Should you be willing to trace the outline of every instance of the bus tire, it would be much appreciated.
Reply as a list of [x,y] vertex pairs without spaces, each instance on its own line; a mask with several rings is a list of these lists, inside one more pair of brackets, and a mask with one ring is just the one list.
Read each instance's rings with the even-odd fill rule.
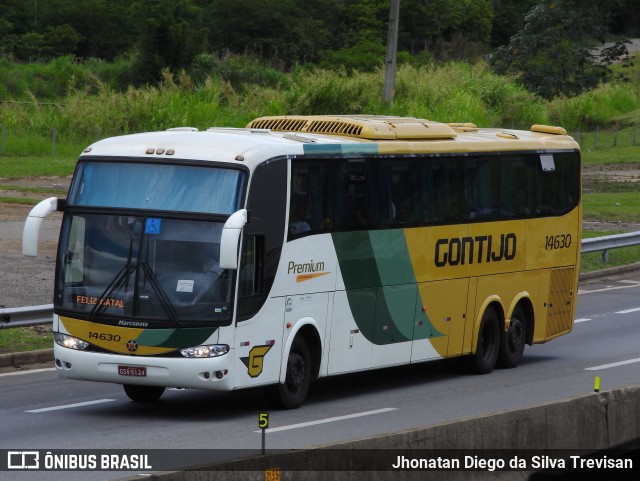
[[497,313],[493,307],[488,307],[483,315],[478,333],[478,338],[475,352],[471,356],[471,368],[475,373],[484,374],[491,372],[497,363],[500,349],[500,325]]
[[500,349],[499,366],[506,368],[512,368],[517,366],[522,359],[526,342],[527,328],[527,320],[524,311],[521,306],[517,306],[512,315],[508,331],[502,332]]
[[307,396],[311,380],[311,359],[309,349],[306,342],[301,336],[297,336],[294,340],[288,355],[286,371],[285,382],[272,386],[269,398],[272,405],[282,409],[294,409],[301,406]]
[[164,392],[166,387],[164,387],[124,384],[123,387],[126,394],[130,399],[136,402],[150,403],[158,401]]

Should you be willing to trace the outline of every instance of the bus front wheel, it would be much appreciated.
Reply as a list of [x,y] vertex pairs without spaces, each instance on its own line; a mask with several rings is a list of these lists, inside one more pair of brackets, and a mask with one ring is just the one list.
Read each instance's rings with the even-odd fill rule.
[[285,382],[273,386],[269,396],[271,403],[280,408],[287,409],[294,409],[300,407],[306,398],[309,388],[311,380],[311,359],[309,349],[304,339],[300,337],[295,337],[288,355]]
[[484,374],[491,372],[497,363],[500,347],[500,329],[498,316],[494,308],[488,306],[482,318],[479,330],[476,351],[470,358],[472,370],[477,373]]
[[158,401],[164,392],[166,387],[147,386],[124,384],[123,387],[125,392],[130,399],[137,402],[145,402],[145,403]]

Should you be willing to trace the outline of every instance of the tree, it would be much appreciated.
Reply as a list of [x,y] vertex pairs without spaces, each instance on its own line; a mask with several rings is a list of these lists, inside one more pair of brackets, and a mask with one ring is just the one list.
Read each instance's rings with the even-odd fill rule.
[[543,0],[526,14],[524,28],[512,37],[508,45],[496,49],[489,57],[490,66],[499,74],[509,74],[517,76],[528,89],[546,98],[552,98],[558,95],[573,95],[595,86],[609,75],[607,63],[613,61],[617,55],[626,53],[626,49],[623,43],[617,53],[609,51],[610,57],[604,62],[592,52],[593,47],[603,43],[608,30],[614,0],[589,3],[578,0]]
[[[340,0],[322,0],[315,2],[308,2],[300,0],[215,0],[208,9],[209,42],[213,50],[219,53],[250,54],[269,60],[286,68],[304,61],[317,61],[318,52],[329,47],[334,40],[330,26],[334,16],[339,14]],[[333,11],[334,6],[339,11]]]
[[[61,36],[64,32],[55,30],[56,27],[65,27],[67,36],[76,41],[72,49],[68,48],[61,55],[72,53],[77,57],[86,58],[98,58],[110,61],[130,50],[137,38],[138,32],[134,29],[144,24],[144,14],[137,18],[133,14],[133,7],[136,3],[129,0],[58,0],[54,1],[41,1],[37,2],[38,7],[35,31],[44,35],[44,43],[51,46],[54,51],[60,51],[63,46],[59,42]],[[49,42],[47,38],[51,33],[58,37]],[[74,31],[74,36],[70,29]]]
[[493,11],[494,17],[491,32],[491,47],[494,48],[507,44],[512,36],[519,32],[524,27],[524,16],[531,8],[537,4],[539,0],[492,0]]
[[188,0],[141,0],[137,5],[139,18],[144,18],[141,28],[141,35],[137,44],[138,52],[138,57],[133,69],[134,75],[133,84],[156,83],[160,78],[164,69],[177,72],[190,66],[196,55],[206,50],[206,43],[207,31],[203,23],[203,9]]
[[401,10],[399,48],[415,54],[428,50],[437,57],[448,58],[455,57],[459,50],[462,54],[466,44],[476,44],[484,47],[488,46],[491,33],[493,17],[493,8],[490,0],[460,0],[453,2],[449,0],[420,0],[401,4]]

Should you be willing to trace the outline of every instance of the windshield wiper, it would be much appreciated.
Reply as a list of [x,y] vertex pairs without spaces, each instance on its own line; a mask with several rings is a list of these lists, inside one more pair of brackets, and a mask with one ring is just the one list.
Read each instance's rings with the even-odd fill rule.
[[164,290],[158,281],[155,274],[147,262],[141,262],[140,266],[148,278],[152,288],[158,297],[161,305],[169,318],[176,326],[181,326],[177,314]]
[[96,303],[90,313],[90,320],[94,321],[96,314],[102,310],[106,309],[106,307],[103,303],[104,299],[110,298],[124,286],[125,292],[127,291],[129,276],[135,269],[135,268],[131,261],[132,255],[132,245],[133,241],[131,239],[127,261],[98,298]]

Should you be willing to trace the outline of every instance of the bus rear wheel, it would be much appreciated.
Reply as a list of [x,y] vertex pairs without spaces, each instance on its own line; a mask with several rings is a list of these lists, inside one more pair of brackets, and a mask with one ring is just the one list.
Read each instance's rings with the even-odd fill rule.
[[130,399],[137,402],[149,403],[158,401],[164,392],[166,387],[148,386],[124,384],[123,387],[125,392]]
[[516,367],[522,359],[526,342],[527,324],[525,313],[521,306],[517,306],[511,317],[508,331],[502,333],[499,363],[501,367],[510,368]]
[[500,332],[498,316],[494,308],[488,306],[482,318],[478,334],[478,339],[475,353],[471,355],[471,367],[473,371],[479,374],[485,374],[491,372],[497,363],[500,347]]
[[294,409],[300,407],[306,398],[309,388],[311,380],[311,359],[309,349],[304,339],[300,337],[295,337],[288,355],[285,382],[272,387],[269,393],[270,403],[279,408],[286,409]]

